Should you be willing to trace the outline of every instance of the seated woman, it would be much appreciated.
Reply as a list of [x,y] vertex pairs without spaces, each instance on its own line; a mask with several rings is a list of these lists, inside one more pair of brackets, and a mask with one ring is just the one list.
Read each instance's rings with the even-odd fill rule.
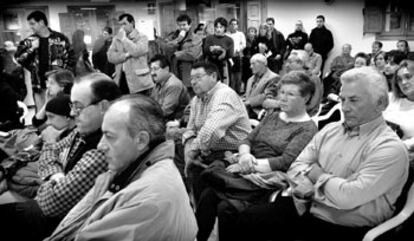
[[[286,171],[295,159],[312,138],[317,131],[317,127],[308,114],[306,110],[306,105],[312,97],[315,91],[315,86],[306,73],[299,71],[292,71],[284,76],[281,80],[278,98],[280,108],[280,112],[274,112],[267,114],[260,124],[251,132],[247,138],[239,147],[238,162],[227,167],[227,172],[244,174],[255,172],[265,173],[277,170],[282,171]],[[231,214],[242,210],[237,210],[228,204],[228,200],[217,193],[211,186],[203,191],[196,209],[196,216],[199,228],[199,232],[196,239],[200,241],[207,240],[214,226],[216,215],[219,219],[219,226],[223,219],[224,215],[231,218]],[[225,231],[219,228],[220,240],[228,240]],[[227,217],[225,222],[229,221]]]
[[384,112],[384,118],[388,121],[398,125],[401,129],[403,133],[402,139],[405,145],[409,151],[410,156],[410,160],[413,160],[414,154],[414,123],[413,119],[414,113],[414,61],[410,60],[405,60],[400,63],[399,69],[396,71],[396,75],[392,84],[392,92],[390,95],[390,102],[387,108]]
[[75,78],[72,72],[67,70],[52,70],[46,74],[47,80],[46,84],[47,86],[45,103],[32,118],[32,125],[40,130],[44,129],[45,126],[43,124],[47,121],[46,115],[45,108],[49,100],[55,97],[60,94],[70,94],[74,79]]

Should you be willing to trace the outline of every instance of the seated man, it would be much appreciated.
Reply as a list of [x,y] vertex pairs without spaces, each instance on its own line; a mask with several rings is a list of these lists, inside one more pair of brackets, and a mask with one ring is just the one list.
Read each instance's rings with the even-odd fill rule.
[[188,94],[187,89],[182,82],[172,73],[170,71],[169,63],[166,57],[162,55],[155,55],[150,61],[150,71],[152,78],[156,85],[152,91],[151,96],[153,98],[160,104],[164,114],[165,120],[171,120],[180,119],[182,116],[185,108],[188,104],[190,98]]
[[183,134],[183,140],[185,153],[186,171],[192,185],[194,197],[197,202],[203,188],[203,183],[200,182],[199,175],[205,166],[215,160],[224,158],[224,152],[228,150],[236,152],[238,149],[239,142],[245,139],[251,130],[250,124],[246,109],[242,101],[235,91],[228,86],[218,81],[218,71],[215,65],[201,62],[193,65],[191,72],[192,79],[191,81],[193,89],[196,95],[191,102],[189,121],[187,127],[188,130]]
[[245,98],[244,102],[247,108],[253,110],[254,114],[249,111],[250,118],[256,119],[259,112],[262,108],[262,105],[265,98],[265,88],[271,84],[276,84],[279,80],[279,75],[271,71],[267,66],[267,61],[266,57],[262,54],[254,54],[250,60],[250,67],[252,71],[253,76],[248,79],[246,87]]
[[396,201],[399,196],[408,177],[408,156],[407,151],[400,139],[387,125],[382,116],[382,112],[388,105],[387,84],[383,76],[371,68],[366,67],[346,71],[341,77],[342,87],[340,96],[345,119],[343,123],[331,123],[315,135],[313,139],[292,164],[288,172],[289,176],[296,184],[292,191],[287,190],[282,192],[277,198],[275,202],[250,207],[241,214],[236,225],[228,228],[237,230],[235,240],[294,240],[298,238],[302,240],[361,240],[368,229],[381,223],[390,218],[394,213]]
[[345,71],[350,69],[354,67],[355,59],[351,55],[352,46],[349,44],[344,44],[342,48],[342,54],[334,58],[330,66],[330,71],[328,75],[323,79],[324,91],[323,97],[326,98],[330,93],[338,95],[340,87],[340,77]]
[[[44,145],[40,155],[38,173],[43,182],[40,186],[35,199],[25,202],[0,205],[0,225],[3,229],[2,236],[7,240],[41,240],[52,232],[58,223],[67,213],[89,190],[93,186],[96,177],[107,169],[104,152],[96,149],[98,143],[102,135],[100,128],[104,111],[111,101],[120,96],[120,91],[116,84],[107,76],[101,73],[94,73],[85,76],[73,85],[71,96],[71,112],[74,117],[77,126],[75,130],[65,138],[56,143]],[[23,232],[16,230],[25,230]]]
[[189,199],[179,173],[173,163],[174,149],[173,143],[169,141],[165,142],[165,124],[162,109],[153,99],[143,96],[131,96],[120,100],[112,105],[105,115],[102,126],[103,136],[98,149],[107,154],[108,171],[100,175],[91,191],[73,208],[47,240],[144,240],[194,240],[197,232],[197,227],[194,215],[190,205]]
[[323,70],[322,68],[321,70],[322,64],[322,59],[321,55],[315,52],[314,51],[314,50],[311,43],[306,43],[304,49],[308,54],[308,58],[306,59],[305,64],[306,68],[314,75],[320,77]]

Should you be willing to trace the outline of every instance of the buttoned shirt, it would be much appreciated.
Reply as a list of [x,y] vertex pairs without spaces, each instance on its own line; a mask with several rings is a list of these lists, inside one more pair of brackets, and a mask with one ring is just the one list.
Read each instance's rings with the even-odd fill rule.
[[237,31],[233,33],[227,31],[227,35],[233,39],[234,45],[234,51],[233,55],[236,56],[241,56],[242,54],[242,52],[246,46],[246,38],[243,32],[239,31]]
[[179,119],[183,114],[185,108],[189,102],[189,96],[187,92],[187,89],[181,81],[172,73],[166,80],[161,83],[157,83],[152,91],[151,96],[154,99],[160,104],[163,111],[165,117],[169,120]]
[[92,149],[84,153],[71,170],[66,173],[64,178],[57,181],[47,179],[55,173],[63,173],[67,164],[66,160],[73,156],[83,141],[82,137],[78,133],[75,129],[71,134],[57,143],[49,144],[45,144],[42,150],[39,160],[39,176],[46,181],[40,187],[35,198],[43,212],[47,216],[54,217],[66,214],[89,190],[94,184],[96,177],[107,170],[106,158],[104,153],[96,149]]
[[195,137],[191,145],[191,150],[198,151],[209,151],[232,150],[237,150],[239,143],[246,138],[251,129],[247,111],[240,97],[228,86],[219,81],[203,98],[195,96],[191,103],[190,116],[187,128],[188,130],[184,133],[184,137],[194,135]]
[[387,125],[382,116],[353,129],[347,129],[340,123],[333,123],[327,126],[316,135],[291,166],[287,174],[292,175],[304,170],[314,163],[318,163],[324,172],[317,180],[314,186],[315,193],[312,199],[310,211],[312,215],[329,222],[340,225],[353,227],[374,226],[390,218],[394,214],[396,200],[399,196],[408,176],[408,158],[407,151],[399,138]]

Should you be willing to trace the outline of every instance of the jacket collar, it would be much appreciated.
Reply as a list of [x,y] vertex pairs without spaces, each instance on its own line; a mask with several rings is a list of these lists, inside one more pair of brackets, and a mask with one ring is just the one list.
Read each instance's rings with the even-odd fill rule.
[[113,180],[109,186],[108,190],[115,193],[124,188],[130,183],[134,181],[139,178],[144,171],[150,166],[162,160],[174,158],[174,143],[171,141],[165,141],[163,142],[159,142],[153,143],[153,145],[135,161],[128,166],[127,168],[120,173],[116,174]]

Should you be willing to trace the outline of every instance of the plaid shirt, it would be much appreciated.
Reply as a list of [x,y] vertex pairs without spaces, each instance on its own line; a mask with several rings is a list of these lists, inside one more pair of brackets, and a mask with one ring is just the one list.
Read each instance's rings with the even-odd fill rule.
[[219,82],[202,98],[194,97],[191,104],[190,116],[186,133],[184,133],[184,138],[194,134],[195,138],[191,145],[191,150],[202,151],[237,150],[240,142],[246,138],[251,129],[247,112],[242,100],[231,88],[224,84]]
[[65,177],[57,181],[49,180],[50,176],[57,173],[63,173],[66,165],[66,160],[73,156],[76,150],[84,140],[79,135],[75,129],[71,134],[57,143],[44,145],[39,161],[39,175],[43,180],[48,180],[42,184],[37,193],[36,199],[44,214],[51,217],[61,216],[66,215],[69,210],[87,193],[94,184],[96,177],[107,170],[106,158],[104,153],[96,149],[92,149],[85,152],[73,168],[69,172],[65,174]]

